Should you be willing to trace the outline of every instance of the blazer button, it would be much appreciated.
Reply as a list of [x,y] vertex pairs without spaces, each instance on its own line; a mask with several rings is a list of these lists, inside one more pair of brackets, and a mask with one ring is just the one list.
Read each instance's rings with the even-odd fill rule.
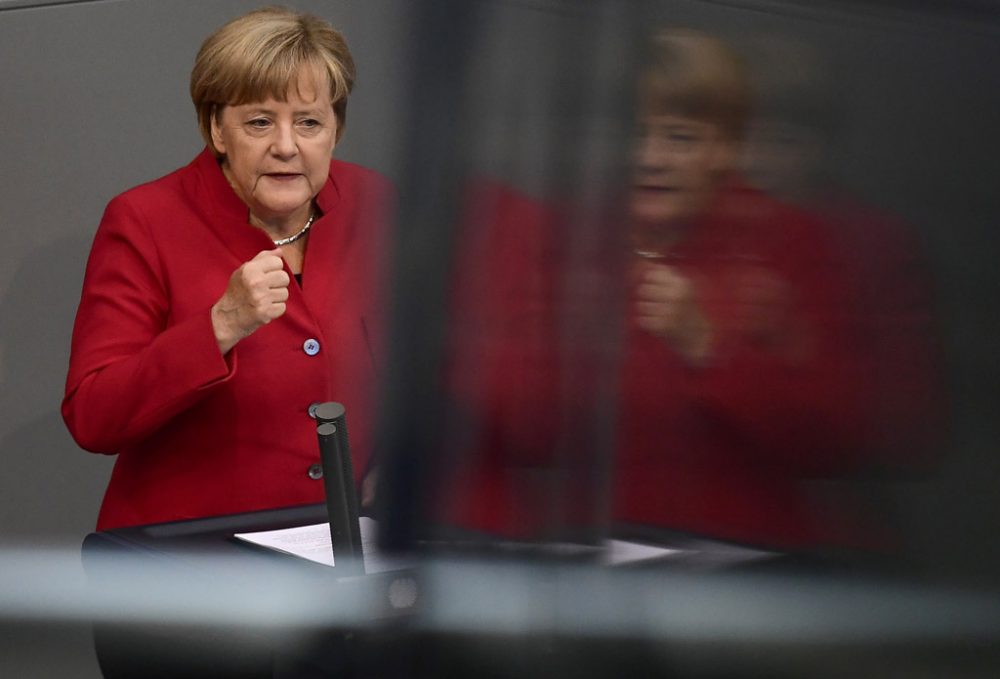
[[303,344],[303,349],[306,354],[310,356],[315,356],[320,350],[320,343],[315,339],[311,338],[306,340]]
[[314,463],[308,467],[307,472],[308,477],[314,480],[318,480],[323,478],[323,469],[320,463]]
[[321,405],[319,402],[313,402],[308,407],[308,413],[309,417],[315,419],[316,417],[317,408]]

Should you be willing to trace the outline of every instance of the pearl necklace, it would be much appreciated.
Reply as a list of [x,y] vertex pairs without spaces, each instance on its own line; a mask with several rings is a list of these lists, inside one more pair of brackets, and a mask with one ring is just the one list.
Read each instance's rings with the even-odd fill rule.
[[303,237],[310,230],[315,218],[315,212],[313,212],[306,223],[300,231],[288,237],[272,241],[276,247],[287,245],[293,243]]

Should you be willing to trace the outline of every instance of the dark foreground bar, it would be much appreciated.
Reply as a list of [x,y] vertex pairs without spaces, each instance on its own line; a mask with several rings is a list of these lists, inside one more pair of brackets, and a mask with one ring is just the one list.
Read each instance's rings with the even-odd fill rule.
[[[96,533],[88,537],[83,550],[89,585],[60,595],[67,615],[94,619],[99,657],[106,676],[373,677],[488,676],[492,677],[617,676],[744,677],[994,676],[1000,665],[1000,600],[993,591],[960,590],[872,572],[850,573],[818,563],[803,565],[780,556],[719,543],[667,536],[663,545],[678,550],[631,566],[610,567],[594,548],[504,546],[487,555],[450,550],[417,560],[413,568],[362,577],[338,578],[336,569],[237,543],[231,533],[323,522],[323,507],[318,505]],[[59,606],[50,605],[34,617],[60,618]]]

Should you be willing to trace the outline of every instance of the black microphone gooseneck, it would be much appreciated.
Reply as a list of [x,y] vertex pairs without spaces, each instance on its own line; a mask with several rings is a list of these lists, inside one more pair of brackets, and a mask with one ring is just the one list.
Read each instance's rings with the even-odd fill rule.
[[342,404],[335,402],[327,402],[318,405],[315,409],[318,436],[335,566],[340,575],[364,575],[364,568],[357,496],[354,479],[346,421],[346,410]]

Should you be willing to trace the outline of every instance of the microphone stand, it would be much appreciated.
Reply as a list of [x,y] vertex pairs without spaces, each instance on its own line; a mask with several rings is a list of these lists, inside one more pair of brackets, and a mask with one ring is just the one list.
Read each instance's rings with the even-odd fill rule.
[[342,577],[365,575],[358,506],[346,422],[346,410],[341,403],[327,402],[318,405],[315,409],[319,444],[335,568]]

